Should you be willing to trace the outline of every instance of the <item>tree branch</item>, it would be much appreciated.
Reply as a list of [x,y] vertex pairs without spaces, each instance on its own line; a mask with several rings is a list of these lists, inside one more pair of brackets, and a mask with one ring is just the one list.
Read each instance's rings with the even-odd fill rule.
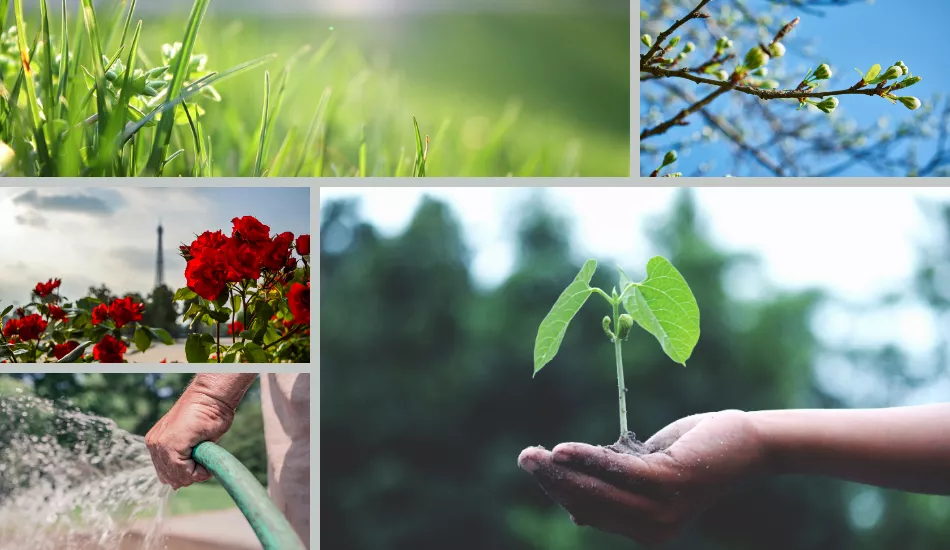
[[698,13],[702,8],[712,0],[701,0],[699,4],[690,12],[667,29],[658,35],[654,43],[647,53],[641,56],[641,68],[646,62],[647,64],[660,48],[664,41],[681,26],[691,19],[708,17],[708,15]]
[[666,132],[675,125],[686,125],[685,118],[709,104],[718,97],[732,89],[736,83],[729,83],[729,85],[721,87],[704,98],[684,109],[672,118],[655,127],[644,130],[640,135],[641,140],[654,136],[662,134]]

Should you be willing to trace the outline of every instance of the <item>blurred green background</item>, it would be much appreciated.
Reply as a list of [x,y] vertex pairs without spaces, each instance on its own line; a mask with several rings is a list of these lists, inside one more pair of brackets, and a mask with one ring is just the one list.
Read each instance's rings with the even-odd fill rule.
[[[144,373],[118,374],[12,374],[0,374],[0,397],[15,395],[16,390],[48,399],[59,404],[69,401],[71,405],[85,413],[113,420],[117,427],[143,437],[175,402],[193,378],[193,374]],[[255,382],[240,405],[231,428],[218,443],[243,463],[266,488],[267,481],[267,461],[261,411],[259,380]],[[235,503],[216,479],[193,485],[178,491],[169,500],[170,512],[174,515],[233,508]]]
[[[424,198],[405,227],[364,216],[357,199],[324,200],[321,215],[321,546],[348,550],[453,549],[572,550],[638,547],[631,541],[576,526],[515,463],[524,447],[576,441],[607,445],[617,439],[616,378],[611,348],[599,324],[604,311],[594,299],[572,323],[557,358],[533,379],[531,357],[538,324],[580,267],[582,242],[567,219],[541,195],[531,195],[511,207],[515,215],[507,230],[516,252],[510,274],[489,286],[474,275],[472,250],[456,209],[486,209],[467,195],[452,208],[438,199]],[[681,189],[669,209],[647,226],[647,249],[667,256],[688,280],[701,308],[702,334],[686,370],[671,363],[651,336],[637,331],[624,346],[630,427],[643,439],[674,420],[690,414],[733,408],[748,410],[812,407],[892,406],[906,402],[912,390],[945,388],[929,398],[946,399],[948,332],[942,329],[934,352],[918,363],[901,346],[855,340],[829,351],[820,336],[817,312],[835,298],[822,290],[773,288],[750,298],[746,291],[764,274],[754,258],[714,242],[692,192]],[[945,548],[950,529],[950,501],[944,497],[913,495],[813,477],[791,477],[748,482],[715,506],[668,548],[716,550],[873,550]],[[906,295],[943,320],[950,311],[950,202],[931,202],[933,235],[923,242]],[[823,383],[818,358],[829,352],[854,364],[855,382],[837,377],[856,397],[846,399]],[[891,296],[853,306],[859,317],[894,301]],[[614,273],[607,262],[591,283],[610,289]]]
[[[429,176],[581,175],[586,176],[627,176],[630,170],[630,11],[626,3],[600,0],[584,4],[570,2],[557,9],[471,10],[462,5],[452,9],[375,13],[371,7],[359,15],[285,11],[232,12],[227,3],[216,3],[200,29],[195,52],[208,54],[208,69],[220,71],[273,52],[280,57],[265,66],[217,85],[224,100],[218,105],[204,99],[206,132],[211,137],[220,175],[231,175],[256,155],[264,92],[264,69],[270,72],[272,89],[276,94],[284,67],[295,58],[269,152],[273,156],[292,127],[299,142],[304,140],[325,90],[331,90],[327,114],[327,148],[329,155],[324,175],[354,175],[364,126],[370,175],[392,176],[400,157],[416,154],[412,118],[417,117],[422,133],[431,136]],[[140,7],[135,17],[144,19],[141,50],[149,59],[158,60],[161,44],[182,40],[190,2],[181,2],[164,10]],[[106,2],[100,10],[105,21],[115,15],[114,2]]]

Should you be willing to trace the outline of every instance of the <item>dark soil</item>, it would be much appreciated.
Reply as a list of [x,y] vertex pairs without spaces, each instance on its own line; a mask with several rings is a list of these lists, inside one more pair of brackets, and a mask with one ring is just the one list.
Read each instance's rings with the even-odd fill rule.
[[644,443],[636,439],[635,432],[629,431],[625,434],[621,435],[617,442],[611,445],[604,447],[618,453],[640,456],[650,454],[650,452]]

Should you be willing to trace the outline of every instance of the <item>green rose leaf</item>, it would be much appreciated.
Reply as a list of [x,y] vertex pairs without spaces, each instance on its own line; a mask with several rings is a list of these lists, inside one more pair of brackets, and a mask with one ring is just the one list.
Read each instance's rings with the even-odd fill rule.
[[149,331],[140,326],[136,328],[133,339],[135,344],[139,351],[144,352],[151,346],[152,341],[152,337]]
[[158,339],[158,340],[167,345],[174,345],[174,340],[167,330],[160,328],[148,328],[154,338]]
[[[695,298],[685,280],[670,262],[662,257],[657,256],[648,261],[646,279],[632,287],[623,297],[624,308],[640,326],[655,336],[660,343],[664,351],[673,361],[685,365],[699,339],[700,329],[699,309]],[[626,277],[622,274],[621,281]]]
[[189,363],[206,363],[209,355],[208,349],[201,340],[201,335],[192,333],[187,338],[185,348],[186,358]]
[[183,301],[192,300],[197,298],[197,294],[188,288],[184,287],[177,290],[174,296],[174,301]]
[[266,354],[261,346],[252,342],[246,342],[243,347],[243,351],[250,363],[267,363],[268,361]]
[[76,348],[66,355],[61,359],[55,362],[60,363],[71,363],[75,362],[82,356],[85,351],[92,343],[91,341],[87,341],[80,344]]
[[538,372],[555,357],[557,353],[569,323],[587,300],[593,291],[589,284],[596,270],[597,264],[596,260],[588,260],[570,285],[563,291],[550,311],[541,323],[536,340],[534,354],[534,374]]

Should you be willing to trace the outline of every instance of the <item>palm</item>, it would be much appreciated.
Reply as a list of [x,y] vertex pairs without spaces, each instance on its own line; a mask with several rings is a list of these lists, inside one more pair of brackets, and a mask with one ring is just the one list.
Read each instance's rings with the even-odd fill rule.
[[576,523],[624,535],[646,544],[662,542],[674,536],[683,525],[740,479],[755,472],[763,460],[761,445],[743,412],[725,411],[684,418],[666,427],[646,442],[648,453],[639,456],[617,453],[604,448],[577,443],[562,443],[549,452],[541,448],[526,448],[519,458],[519,465],[533,474],[546,493],[568,511]]

